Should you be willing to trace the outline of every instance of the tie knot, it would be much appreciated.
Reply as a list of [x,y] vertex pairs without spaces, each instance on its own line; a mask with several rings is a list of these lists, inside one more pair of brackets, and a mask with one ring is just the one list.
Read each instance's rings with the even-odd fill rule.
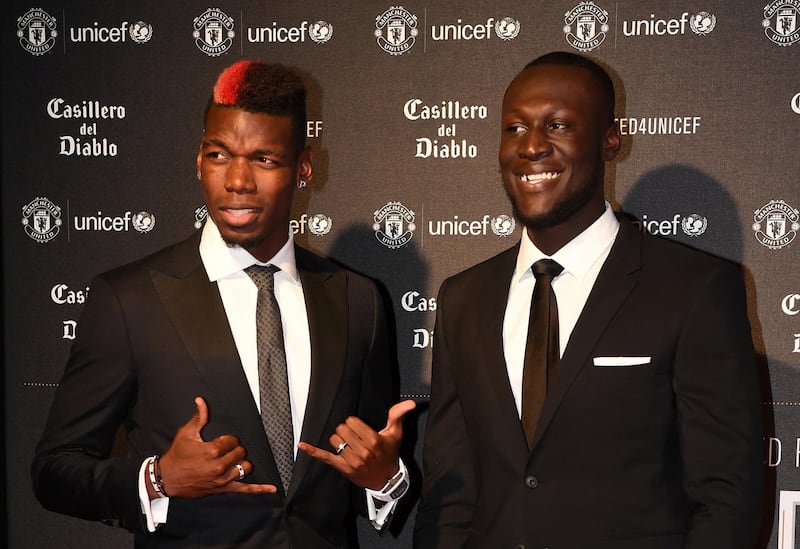
[[543,276],[549,276],[551,279],[558,275],[563,271],[563,267],[555,261],[549,258],[545,258],[535,262],[532,267],[532,272],[537,279]]
[[252,265],[244,270],[247,275],[253,280],[259,290],[274,291],[274,273],[280,270],[279,267],[270,264],[266,266],[258,265]]

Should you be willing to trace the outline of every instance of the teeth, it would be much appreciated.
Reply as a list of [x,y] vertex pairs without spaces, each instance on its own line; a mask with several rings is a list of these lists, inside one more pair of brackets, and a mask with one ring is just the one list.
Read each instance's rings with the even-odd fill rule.
[[545,172],[543,173],[537,174],[521,175],[520,178],[522,181],[533,182],[537,182],[543,180],[552,179],[558,176],[562,172]]
[[252,209],[247,208],[249,209],[227,209],[227,212],[232,215],[236,216],[240,216],[249,214],[254,212],[256,210]]

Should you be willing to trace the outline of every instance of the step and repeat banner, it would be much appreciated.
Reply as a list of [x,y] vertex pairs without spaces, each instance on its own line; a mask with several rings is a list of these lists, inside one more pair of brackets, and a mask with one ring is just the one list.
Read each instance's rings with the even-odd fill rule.
[[[800,0],[594,0],[387,3],[323,1],[125,2],[47,1],[34,4],[14,1],[5,7],[2,28],[2,206],[6,464],[8,547],[107,547],[131,545],[127,532],[43,511],[32,495],[28,468],[72,341],[82,328],[77,322],[94,275],[183,238],[200,226],[206,214],[194,168],[204,108],[217,73],[236,60],[253,58],[288,64],[299,69],[309,88],[308,140],[315,154],[314,181],[297,194],[291,225],[298,243],[380,281],[392,299],[403,394],[424,402],[427,397],[437,289],[444,278],[512,245],[521,237],[498,175],[499,112],[505,86],[528,61],[553,49],[585,53],[610,68],[618,91],[617,115],[623,138],[623,151],[607,172],[607,194],[615,208],[639,218],[641,229],[735,260],[743,265],[759,365],[765,427],[763,451],[768,483],[761,547],[794,548],[800,487],[800,170]],[[413,508],[380,538],[361,525],[363,548],[410,547]],[[419,460],[425,410],[414,416],[408,436]],[[659,310],[652,310],[642,322],[659,323]]]

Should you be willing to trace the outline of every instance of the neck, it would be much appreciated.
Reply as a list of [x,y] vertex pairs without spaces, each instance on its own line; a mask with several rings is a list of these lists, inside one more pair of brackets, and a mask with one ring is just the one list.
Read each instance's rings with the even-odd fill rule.
[[575,216],[564,222],[550,227],[533,229],[531,228],[526,228],[528,236],[534,245],[541,251],[548,256],[552,256],[567,244],[593,224],[605,211],[605,204],[604,202],[597,207],[589,209],[579,215]]

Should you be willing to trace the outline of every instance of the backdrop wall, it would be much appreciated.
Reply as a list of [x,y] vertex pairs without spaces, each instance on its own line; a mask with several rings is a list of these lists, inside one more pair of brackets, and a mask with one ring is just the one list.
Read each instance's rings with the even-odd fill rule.
[[[619,91],[618,115],[624,141],[622,154],[608,170],[608,194],[615,208],[637,216],[645,229],[740,262],[746,274],[753,335],[759,355],[765,423],[764,460],[769,480],[762,547],[795,547],[794,525],[800,494],[800,284],[797,240],[800,160],[800,0],[694,0],[498,1],[475,3],[440,0],[402,3],[311,1],[201,3],[49,1],[33,4],[13,0],[5,9],[2,27],[2,208],[7,514],[9,547],[108,547],[129,544],[128,533],[43,511],[31,494],[29,464],[94,274],[132,260],[190,234],[206,215],[193,164],[202,129],[202,113],[216,74],[239,58],[257,58],[296,66],[310,87],[308,137],[317,161],[314,181],[298,195],[293,214],[296,240],[382,282],[393,302],[403,393],[423,402],[427,396],[437,287],[445,277],[511,246],[520,236],[498,176],[499,109],[504,88],[527,61],[552,49],[584,52],[609,67]],[[390,534],[379,537],[362,527],[364,548],[409,547],[414,509],[407,509]],[[425,411],[412,418],[408,441],[419,449]],[[658,323],[658,310],[641,321]]]

